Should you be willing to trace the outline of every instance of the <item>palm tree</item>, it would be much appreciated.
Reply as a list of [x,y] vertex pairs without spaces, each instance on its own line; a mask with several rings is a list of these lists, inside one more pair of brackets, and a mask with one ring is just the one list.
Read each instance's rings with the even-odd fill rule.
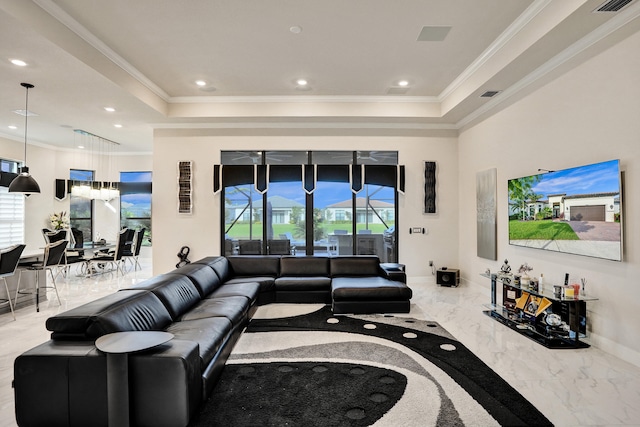
[[514,179],[508,181],[509,203],[512,206],[516,207],[522,215],[522,220],[525,220],[526,206],[527,201],[534,200],[539,200],[542,196],[535,193],[532,189],[534,184],[540,181],[542,175],[534,175],[531,176]]

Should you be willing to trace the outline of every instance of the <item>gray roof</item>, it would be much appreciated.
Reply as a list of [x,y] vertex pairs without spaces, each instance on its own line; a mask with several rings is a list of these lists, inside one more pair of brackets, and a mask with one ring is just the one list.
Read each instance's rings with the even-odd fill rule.
[[294,200],[288,199],[284,197],[275,195],[277,196],[268,197],[268,202],[270,202],[272,209],[277,208],[281,209],[286,208],[299,207],[304,208],[304,205]]
[[[378,200],[372,199],[374,200],[370,200],[370,204],[375,208],[393,208],[394,204]],[[333,204],[327,206],[327,208],[352,208],[352,203],[351,199]],[[356,198],[356,208],[362,208],[366,207],[366,199],[362,197],[358,197],[360,198]]]

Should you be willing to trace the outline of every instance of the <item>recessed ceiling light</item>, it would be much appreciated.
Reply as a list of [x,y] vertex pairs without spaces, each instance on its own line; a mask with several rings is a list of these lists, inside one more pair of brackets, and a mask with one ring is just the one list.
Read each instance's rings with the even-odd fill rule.
[[203,80],[199,80],[195,81],[195,84],[199,86],[206,86],[207,84],[207,82]]
[[107,107],[109,106],[105,107],[104,106],[104,110],[108,112],[115,112],[115,108],[111,107]]
[[302,86],[306,86],[308,83],[308,81],[304,79],[300,79],[296,80],[297,85]]
[[8,128],[14,130],[18,129],[17,128],[17,126],[13,125],[9,125]]
[[18,59],[11,59],[10,62],[15,65],[23,67],[27,65],[27,63],[22,60]]
[[290,27],[289,31],[294,34],[300,34],[302,31],[302,27],[297,25],[295,26]]
[[398,83],[399,86],[404,87],[408,86],[409,84],[410,83],[406,80],[400,80]]
[[81,145],[80,145],[76,148],[82,149],[86,148],[85,147]]
[[124,126],[121,124],[114,124],[114,127],[118,128],[122,128]]

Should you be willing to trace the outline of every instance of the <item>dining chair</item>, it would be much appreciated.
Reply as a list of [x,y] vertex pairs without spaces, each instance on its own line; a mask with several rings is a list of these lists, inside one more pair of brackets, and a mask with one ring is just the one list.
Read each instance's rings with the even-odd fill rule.
[[138,267],[142,268],[139,262],[139,257],[146,228],[141,228],[140,230],[136,230],[133,237],[133,243],[131,248],[128,252],[125,248],[123,258],[131,260],[135,271]]
[[291,232],[287,232],[283,233],[279,234],[280,239],[284,240],[285,239],[289,240],[290,244],[291,254],[294,255],[296,254],[297,246],[295,242]]
[[116,272],[120,271],[124,276],[125,272],[123,262],[123,257],[129,233],[129,230],[125,228],[118,233],[115,251],[107,253],[101,252],[94,255],[95,256],[86,260],[87,269],[87,273],[89,276],[93,272],[99,272],[99,270],[104,270],[104,266],[108,264],[112,265]]
[[67,250],[65,251],[61,262],[62,266],[60,268],[64,275],[68,274],[70,264],[79,262],[83,260],[79,253],[74,253],[75,251],[68,250],[76,245],[75,233],[73,233],[73,229],[60,229],[55,231],[44,232],[45,241],[48,243],[52,243],[63,240],[69,241]]
[[133,254],[134,248],[133,248],[135,241],[135,236],[136,230],[125,227],[123,227],[122,230],[126,230],[125,237],[124,236],[125,240],[123,251],[123,256],[128,256],[129,254]]
[[47,233],[51,233],[53,231],[47,228],[42,228],[42,232],[45,243],[48,243],[48,239],[46,235]]
[[66,229],[59,229],[61,230],[57,230],[46,232],[44,232],[45,239],[46,243],[54,243],[58,241],[65,240],[69,240],[68,237],[68,230]]
[[[35,293],[36,303],[36,311],[39,312],[39,307],[40,291],[39,280],[41,271],[45,271],[45,286],[42,288],[51,288],[55,290],[56,296],[60,305],[61,303],[55,280],[60,271],[60,265],[68,244],[68,240],[63,240],[48,244],[44,247],[44,254],[42,263],[34,263],[28,266],[26,270],[35,271],[35,291],[20,291],[21,280],[24,270],[20,270],[14,304],[17,304],[18,294],[31,294]],[[52,281],[52,286],[46,286],[46,271],[50,273]]]
[[0,298],[0,304],[8,304],[14,320],[16,320],[14,309],[14,305],[11,299],[7,283],[6,278],[14,275],[22,253],[26,246],[23,244],[17,244],[0,250],[0,277],[4,282],[7,298]]
[[291,255],[291,249],[290,240],[267,240],[268,246],[268,253],[272,255]]
[[239,252],[240,255],[247,255],[251,254],[253,255],[262,253],[262,240],[238,240]]

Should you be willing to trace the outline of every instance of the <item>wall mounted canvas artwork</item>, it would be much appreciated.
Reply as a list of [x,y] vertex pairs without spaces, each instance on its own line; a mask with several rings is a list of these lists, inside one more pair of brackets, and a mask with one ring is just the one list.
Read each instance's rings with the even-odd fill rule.
[[476,173],[476,194],[477,216],[477,256],[487,259],[493,260],[497,260],[497,190],[496,186],[497,176],[497,170],[494,168]]

